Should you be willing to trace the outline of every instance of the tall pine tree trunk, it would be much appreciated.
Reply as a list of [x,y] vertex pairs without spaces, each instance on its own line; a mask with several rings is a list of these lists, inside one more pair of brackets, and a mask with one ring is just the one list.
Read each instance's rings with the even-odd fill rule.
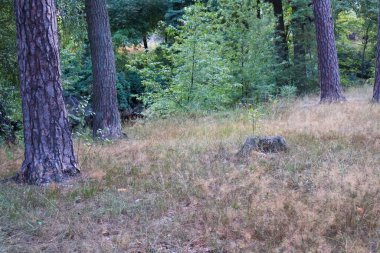
[[320,76],[321,102],[330,102],[345,101],[342,88],[340,84],[340,78],[338,60],[335,40],[333,19],[332,17],[330,0],[313,0],[313,7],[315,19],[318,59],[319,72]]
[[284,14],[283,9],[282,0],[270,0],[272,1],[274,14],[277,19],[276,30],[276,36],[278,37],[276,41],[276,47],[278,52],[278,56],[281,61],[283,61],[288,62],[289,58],[289,52],[287,42],[287,37],[284,19]]
[[21,89],[24,129],[25,159],[22,165],[20,176],[23,181],[33,184],[42,184],[52,182],[60,182],[68,176],[73,176],[79,172],[74,153],[70,126],[64,105],[60,75],[59,48],[56,14],[55,0],[15,0],[15,6],[17,33],[19,73]]
[[112,42],[108,13],[106,4],[106,0],[86,0],[85,3],[86,15],[92,62],[93,82],[93,108],[95,115],[93,125],[93,135],[102,139],[113,139],[120,138],[122,135],[120,119],[120,114],[118,110],[116,84],[116,73],[115,60]]
[[[377,47],[376,54],[377,52],[375,71],[375,78],[373,94],[373,101],[377,103],[379,103],[380,101],[380,13],[379,11],[378,22],[378,26],[377,43]],[[379,6],[380,8],[380,5]]]

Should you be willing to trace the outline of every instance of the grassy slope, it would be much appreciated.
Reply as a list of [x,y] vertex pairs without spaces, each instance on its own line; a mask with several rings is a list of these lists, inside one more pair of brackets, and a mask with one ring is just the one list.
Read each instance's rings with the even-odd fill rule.
[[[268,117],[259,122],[259,133],[267,135],[281,134],[288,140],[291,150],[284,154],[270,154],[252,153],[250,158],[238,159],[234,155],[252,128],[245,111],[238,111],[191,119],[176,119],[148,122],[126,128],[131,140],[108,144],[95,144],[77,143],[83,177],[59,186],[53,185],[46,188],[40,188],[10,184],[0,186],[0,252],[74,252],[301,252],[380,252],[380,107],[371,105],[368,101],[370,89],[351,90],[346,104],[318,105],[316,98],[306,99],[289,104],[278,103],[267,108]],[[16,171],[22,160],[22,151],[1,149],[0,154],[0,176],[4,177]]]

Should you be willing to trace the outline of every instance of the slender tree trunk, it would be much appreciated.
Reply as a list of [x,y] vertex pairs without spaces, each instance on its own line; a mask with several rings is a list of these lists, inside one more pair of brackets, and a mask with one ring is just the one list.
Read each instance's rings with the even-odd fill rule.
[[318,58],[318,62],[320,78],[321,98],[321,102],[330,102],[345,101],[342,88],[340,84],[340,78],[338,60],[335,40],[333,19],[331,12],[331,5],[330,0],[313,0],[316,31]]
[[276,35],[278,38],[276,42],[276,46],[278,51],[278,56],[281,61],[283,61],[287,62],[289,59],[289,52],[287,44],[287,38],[284,19],[284,14],[283,9],[282,0],[271,0],[273,5],[274,14],[277,19],[276,30]]
[[[377,45],[376,54],[377,54],[376,58],[375,77],[374,87],[373,94],[373,101],[377,103],[379,103],[380,101],[380,13],[379,11],[378,22],[378,28],[377,41]],[[379,6],[380,8],[380,4],[379,2]]]
[[304,28],[303,24],[294,33],[294,61],[295,69],[297,73],[297,78],[296,82],[298,87],[302,87],[302,86],[306,85],[307,74],[306,57],[306,49],[302,39]]
[[93,127],[93,135],[102,139],[116,139],[122,136],[120,117],[118,109],[116,85],[116,74],[115,59],[112,42],[108,13],[106,4],[106,0],[86,0],[85,3],[86,15],[92,62],[93,82],[93,108],[95,113]]
[[192,60],[191,77],[189,90],[188,99],[188,104],[191,100],[192,94],[194,87],[195,77],[196,59],[196,43],[195,37],[194,40],[192,52]]
[[370,23],[369,23],[366,28],[366,31],[363,40],[363,48],[362,52],[361,67],[361,78],[368,78],[368,75],[366,73],[366,68],[365,64],[366,58],[366,52],[368,45],[369,41],[369,37]]
[[258,19],[261,19],[261,0],[257,0],[256,7],[256,11],[257,13],[256,14]]
[[143,45],[145,50],[148,50],[148,41],[147,36],[145,33],[143,36]]
[[60,182],[67,177],[75,175],[79,172],[74,153],[70,126],[64,105],[60,75],[59,48],[56,14],[55,0],[15,0],[15,6],[17,33],[19,73],[21,89],[24,129],[25,159],[22,165],[20,175],[22,181],[39,185],[55,181]]
[[[299,88],[306,85],[307,74],[306,61],[306,50],[303,37],[305,32],[305,26],[304,21],[306,17],[302,17],[298,14],[294,14],[292,19],[293,33],[294,58],[294,69],[296,73],[295,82]],[[298,7],[293,1],[291,6],[293,14],[298,11]]]

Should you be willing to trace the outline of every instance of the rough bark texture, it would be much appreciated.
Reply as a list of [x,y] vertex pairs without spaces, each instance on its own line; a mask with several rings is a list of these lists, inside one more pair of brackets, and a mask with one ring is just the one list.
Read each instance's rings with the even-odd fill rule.
[[42,184],[54,181],[59,183],[68,176],[73,176],[79,172],[74,153],[71,132],[62,94],[62,88],[60,78],[59,47],[56,15],[55,0],[15,0],[15,7],[17,27],[18,58],[22,99],[24,130],[25,158],[19,175],[22,181],[34,184]]
[[330,0],[313,0],[313,7],[315,19],[317,44],[318,58],[318,62],[320,78],[321,102],[333,102],[344,101],[345,99],[342,88],[340,84],[340,80],[338,60],[336,46],[335,42],[334,27],[331,9],[331,5]]
[[373,96],[373,101],[377,103],[379,103],[380,101],[380,13],[379,11],[378,22],[378,26],[377,45],[377,51],[376,49],[377,54],[376,63],[375,74],[375,78]]
[[260,137],[255,136],[253,137],[248,137],[240,150],[237,154],[239,156],[245,156],[249,155],[252,151],[257,151],[267,153],[272,153],[283,152],[288,150],[288,146],[285,140],[282,136],[276,136],[266,137],[268,136]]
[[284,20],[284,16],[283,9],[282,0],[271,0],[273,5],[274,15],[275,15],[277,19],[276,30],[276,35],[278,38],[277,42],[276,40],[276,45],[278,52],[279,57],[281,61],[283,61],[287,62],[289,59],[289,55],[287,43],[287,38]]
[[95,114],[93,124],[93,132],[94,136],[104,139],[113,139],[120,138],[122,135],[120,119],[120,114],[118,110],[116,84],[116,73],[115,60],[111,36],[109,19],[106,4],[106,0],[86,0],[85,3],[86,14],[92,62],[93,80],[93,109]]

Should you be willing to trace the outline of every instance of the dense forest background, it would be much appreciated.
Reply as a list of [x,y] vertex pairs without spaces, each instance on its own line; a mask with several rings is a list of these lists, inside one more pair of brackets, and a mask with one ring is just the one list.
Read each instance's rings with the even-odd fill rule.
[[[319,91],[314,18],[310,0],[277,1],[243,0],[198,1],[180,0],[109,0],[108,6],[114,49],[116,57],[118,104],[123,119],[146,116],[167,116],[174,113],[222,110],[269,101],[281,96],[288,97]],[[343,87],[355,86],[373,83],[376,51],[377,17],[377,0],[347,1],[332,0],[333,14],[341,78]],[[59,0],[59,29],[62,77],[65,101],[74,126],[80,125],[91,112],[91,88],[92,78],[90,52],[84,13],[84,2],[70,0]],[[0,3],[1,12],[0,43],[0,108],[13,124],[2,126],[1,131],[20,130],[22,119],[17,64],[16,29],[12,0],[5,0]]]

